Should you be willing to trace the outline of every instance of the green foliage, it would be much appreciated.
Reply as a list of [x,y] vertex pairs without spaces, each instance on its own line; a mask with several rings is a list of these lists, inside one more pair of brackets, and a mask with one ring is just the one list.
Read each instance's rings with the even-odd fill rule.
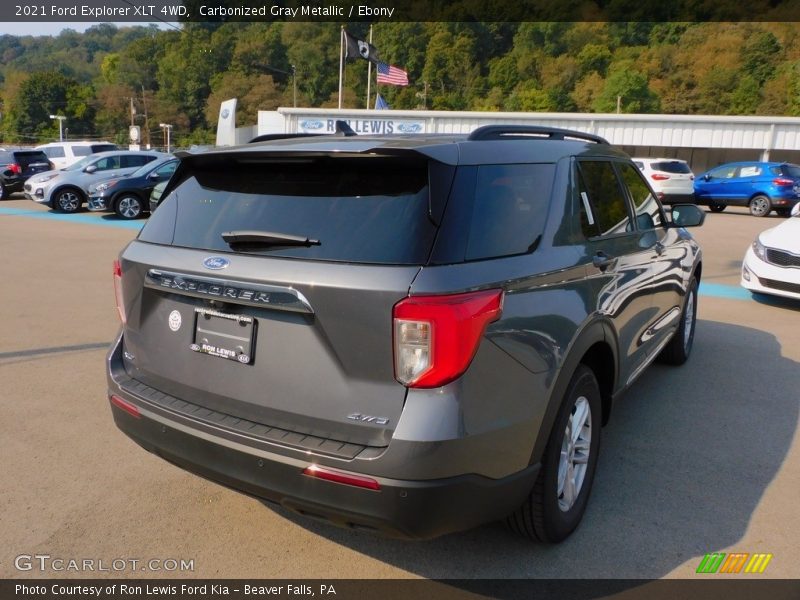
[[[383,60],[409,72],[409,87],[381,86],[379,91],[394,109],[420,109],[504,111],[615,111],[619,95],[623,112],[663,112],[678,114],[759,114],[800,116],[800,36],[791,23],[674,22],[669,3],[662,4],[663,22],[592,22],[590,10],[584,22],[511,23],[449,22],[415,23],[378,22],[373,28],[373,41]],[[218,22],[181,24],[180,30],[98,24],[81,34],[69,29],[54,37],[0,36],[0,100],[3,104],[0,131],[3,143],[37,142],[57,136],[58,126],[48,115],[65,114],[70,135],[126,140],[133,103],[135,123],[143,127],[143,140],[160,140],[159,122],[170,122],[177,142],[208,143],[214,129],[220,101],[234,97],[239,99],[239,126],[255,122],[258,111],[293,104],[293,83],[297,84],[298,106],[338,106],[341,24],[284,22]],[[358,58],[346,61],[343,106],[360,109],[366,105],[368,63]],[[635,17],[642,6],[630,0],[609,0],[607,9],[617,15]],[[350,23],[347,30],[363,40],[369,37],[368,23]],[[373,104],[376,85],[373,68],[369,102]]]

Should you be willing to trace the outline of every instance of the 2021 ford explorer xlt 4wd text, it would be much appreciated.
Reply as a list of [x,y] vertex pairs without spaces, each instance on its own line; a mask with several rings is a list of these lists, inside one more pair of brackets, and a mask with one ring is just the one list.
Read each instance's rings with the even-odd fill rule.
[[702,252],[683,226],[702,224],[703,212],[695,206],[675,205],[668,217],[631,160],[596,136],[545,128],[489,125],[467,136],[301,137],[183,156],[161,205],[114,265],[115,292],[123,327],[108,356],[109,397],[116,425],[144,448],[192,472],[295,511],[346,526],[371,529],[400,537],[427,538],[504,518],[518,531],[543,541],[561,541],[576,527],[586,507],[599,450],[600,432],[615,398],[659,355],[678,365],[688,358],[694,334]]

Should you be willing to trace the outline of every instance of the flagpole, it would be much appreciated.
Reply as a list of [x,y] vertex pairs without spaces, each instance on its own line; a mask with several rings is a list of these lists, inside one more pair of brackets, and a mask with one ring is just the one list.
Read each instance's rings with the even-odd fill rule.
[[[370,107],[370,100],[371,92],[370,94],[371,84],[371,70],[372,62],[371,59],[368,63],[368,74],[367,91],[366,108],[369,109]],[[373,27],[374,26],[370,25],[369,38],[369,44],[372,45],[373,39]]]
[[344,52],[344,26],[341,26],[340,41],[340,55],[339,78],[338,105],[338,109],[342,109],[343,78]]

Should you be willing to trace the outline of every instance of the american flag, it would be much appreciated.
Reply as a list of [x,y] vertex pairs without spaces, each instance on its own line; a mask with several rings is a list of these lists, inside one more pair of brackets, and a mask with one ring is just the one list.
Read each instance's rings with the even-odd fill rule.
[[383,62],[378,62],[377,67],[377,83],[401,86],[408,86],[409,82],[407,72],[399,68]]

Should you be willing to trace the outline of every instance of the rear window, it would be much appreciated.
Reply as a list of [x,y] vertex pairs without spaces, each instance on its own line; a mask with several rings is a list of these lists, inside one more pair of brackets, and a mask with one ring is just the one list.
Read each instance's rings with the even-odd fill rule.
[[691,170],[688,165],[688,164],[682,161],[662,161],[652,163],[651,168],[658,171],[679,174],[690,174]]
[[784,175],[800,179],[800,166],[787,164],[783,164],[782,167]]
[[319,245],[304,247],[254,246],[240,249],[252,253],[292,258],[385,264],[425,264],[437,228],[429,217],[428,169],[426,160],[378,157],[325,157],[297,158],[290,162],[246,157],[235,160],[207,162],[188,174],[148,221],[138,237],[141,241],[230,253],[232,248],[222,239],[222,232],[255,231],[305,237],[319,241]]

